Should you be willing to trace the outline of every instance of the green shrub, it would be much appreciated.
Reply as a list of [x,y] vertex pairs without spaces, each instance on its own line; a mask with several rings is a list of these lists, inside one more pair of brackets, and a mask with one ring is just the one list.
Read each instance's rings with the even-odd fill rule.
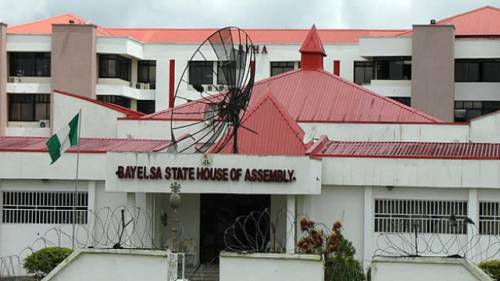
[[363,269],[359,261],[354,258],[355,253],[355,249],[351,242],[343,236],[342,229],[342,224],[338,221],[333,224],[330,235],[325,235],[324,231],[313,221],[303,218],[300,222],[300,228],[305,234],[298,242],[297,247],[299,252],[309,254],[315,254],[322,255],[325,260],[325,281],[364,281],[365,277]]
[[24,263],[24,267],[27,271],[29,273],[35,274],[35,277],[39,279],[43,278],[45,276],[67,257],[72,253],[72,250],[68,248],[54,247],[48,247],[37,251],[25,258]]
[[480,262],[478,266],[480,268],[494,279],[498,281],[500,281],[500,260],[487,260]]

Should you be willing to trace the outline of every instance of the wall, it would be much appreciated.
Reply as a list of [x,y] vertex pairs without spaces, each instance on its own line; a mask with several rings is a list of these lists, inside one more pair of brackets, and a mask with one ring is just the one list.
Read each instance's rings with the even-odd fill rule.
[[80,110],[82,111],[81,120],[81,137],[108,138],[116,138],[117,136],[118,118],[126,116],[124,114],[114,110],[84,99],[82,99],[55,92],[53,94],[53,114],[52,116],[53,132],[56,132],[68,124],[68,123]]
[[469,142],[469,126],[466,124],[411,124],[407,123],[403,124],[391,123],[298,123],[305,133],[313,131],[316,139],[323,135],[328,136],[330,140],[345,141],[403,141],[426,142]]
[[43,281],[56,281],[60,280],[69,281],[99,280],[118,281],[135,281],[140,280],[163,281],[168,279],[170,268],[170,259],[167,252],[156,250],[119,249],[121,250],[105,249],[84,249],[76,252],[71,255],[52,271]]
[[96,97],[97,62],[96,49],[96,26],[92,25],[74,24],[54,24],[52,32],[51,74],[52,78],[52,85],[53,89],[74,93],[83,96],[92,98]]
[[455,40],[454,31],[454,27],[449,25],[413,25],[412,55],[412,107],[418,110],[422,111],[445,121],[454,121],[454,44]]
[[379,258],[375,259],[371,265],[371,281],[394,281],[398,280],[415,281],[425,280],[430,281],[493,281],[487,275],[474,265],[469,263],[462,259],[452,258],[431,258],[427,257],[411,258]]
[[6,130],[8,117],[7,91],[6,93],[8,72],[7,61],[7,25],[3,23],[0,23],[0,136],[4,136],[6,134]]
[[[343,225],[343,231],[346,238],[352,241],[356,251],[356,258],[361,260],[363,257],[363,220],[364,214],[363,191],[363,187],[341,186],[327,186],[323,185],[321,195],[311,195],[298,197],[297,208],[297,220],[304,216],[322,224],[330,230],[336,221],[341,221]],[[300,230],[297,236],[297,240],[301,237]]]
[[499,143],[500,141],[500,112],[498,111],[490,114],[484,115],[480,117],[472,119],[470,122],[471,140],[472,142],[476,142]]
[[223,252],[220,256],[220,281],[253,281],[257,280],[262,281],[282,280],[293,281],[324,281],[324,271],[323,262],[320,256],[312,255],[284,254],[263,254],[259,253],[253,254],[243,254]]

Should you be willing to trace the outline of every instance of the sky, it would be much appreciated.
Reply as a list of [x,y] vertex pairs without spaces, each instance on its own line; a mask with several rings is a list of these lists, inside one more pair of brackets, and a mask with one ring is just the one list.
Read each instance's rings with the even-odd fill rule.
[[410,28],[412,24],[426,24],[432,19],[441,19],[486,5],[500,7],[500,0],[294,0],[148,0],[0,0],[0,20],[12,26],[66,13],[75,14],[97,25],[108,27],[165,27],[188,28],[235,26],[243,28],[308,28],[314,23],[319,28],[382,28],[389,29]]

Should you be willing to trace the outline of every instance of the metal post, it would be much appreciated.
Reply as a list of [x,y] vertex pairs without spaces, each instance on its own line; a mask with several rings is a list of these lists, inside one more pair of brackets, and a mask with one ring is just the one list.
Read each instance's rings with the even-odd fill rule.
[[75,250],[75,246],[76,224],[76,200],[78,192],[79,167],[80,149],[80,142],[81,120],[82,116],[80,108],[78,115],[78,119],[77,140],[78,140],[77,147],[76,167],[75,178],[74,190],[73,199],[73,211],[72,238],[72,250]]

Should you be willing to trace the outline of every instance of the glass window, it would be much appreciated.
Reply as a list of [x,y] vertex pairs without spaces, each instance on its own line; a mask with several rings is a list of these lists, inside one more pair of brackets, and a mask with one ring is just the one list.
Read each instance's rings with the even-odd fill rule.
[[57,192],[23,191],[4,191],[2,195],[2,206],[0,206],[0,210],[2,210],[2,223],[11,224],[69,224],[73,223],[80,224],[87,224],[88,198],[88,192]]
[[388,97],[394,100],[407,106],[411,106],[411,98],[409,97]]
[[214,72],[213,68],[214,62],[212,61],[189,61],[189,84],[194,85],[205,85],[214,84],[213,77]]
[[236,62],[234,61],[227,61],[223,62],[218,62],[217,80],[217,84],[220,85],[235,85],[237,81],[236,80]]
[[500,82],[500,59],[457,59],[455,62],[455,82]]
[[131,81],[131,59],[122,56],[116,55],[99,55],[99,78],[117,78],[128,81]]
[[473,118],[487,114],[495,111],[500,110],[500,101],[455,101],[455,122],[462,122],[467,121]]
[[128,108],[130,108],[131,102],[132,101],[128,98],[122,96],[108,95],[98,95],[97,98],[100,101],[114,104]]
[[138,82],[141,83],[148,83],[150,89],[155,89],[156,73],[156,61],[150,60],[142,60],[138,62]]
[[150,114],[155,112],[155,101],[153,100],[138,100],[137,103],[137,111],[147,114]]
[[291,61],[279,61],[275,62],[271,62],[270,66],[271,68],[271,76],[275,76],[286,72],[291,71],[295,69],[295,63],[297,62]]
[[8,94],[8,99],[9,121],[16,121],[33,122],[41,120],[49,120],[50,114],[50,94]]
[[40,77],[50,77],[50,72],[51,56],[49,52],[10,52],[9,55],[10,62],[9,63],[9,75],[13,76]]
[[361,85],[371,83],[369,82],[375,78],[373,76],[374,72],[374,65],[372,61],[355,61],[354,64],[354,83]]
[[376,80],[411,80],[411,57],[377,57],[379,58],[374,58],[374,62],[376,71]]

